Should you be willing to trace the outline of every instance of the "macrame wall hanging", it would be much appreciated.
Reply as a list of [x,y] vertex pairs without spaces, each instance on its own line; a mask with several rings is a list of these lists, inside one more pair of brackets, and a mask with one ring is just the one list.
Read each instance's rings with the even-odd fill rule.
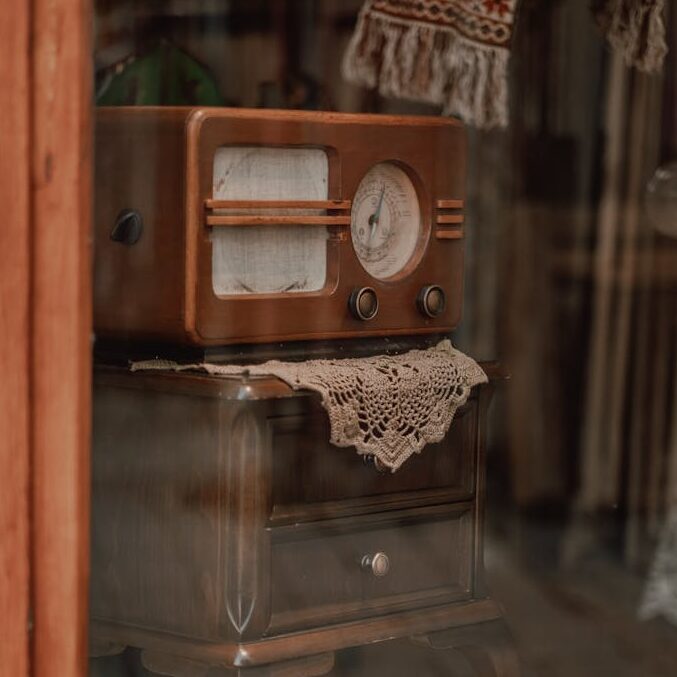
[[373,455],[382,465],[395,472],[412,454],[420,453],[427,444],[441,441],[449,428],[458,408],[465,403],[473,387],[488,380],[486,375],[476,362],[444,340],[436,346],[425,350],[414,350],[398,355],[380,355],[372,357],[294,362],[269,361],[263,364],[247,366],[209,363],[187,365],[163,360],[153,360],[133,363],[130,370],[199,370],[221,377],[277,376],[295,390],[306,389],[318,393],[329,418],[332,444],[339,447],[354,447],[360,455]]
[[[359,13],[357,26],[344,56],[343,73],[346,80],[371,88],[377,88],[381,95],[441,105],[445,114],[459,116],[469,124],[482,128],[502,127],[508,124],[508,63],[517,11],[523,0],[367,0]],[[663,17],[664,0],[593,0],[593,13],[612,46],[623,54],[628,63],[644,70],[655,70],[661,67],[666,50]]]

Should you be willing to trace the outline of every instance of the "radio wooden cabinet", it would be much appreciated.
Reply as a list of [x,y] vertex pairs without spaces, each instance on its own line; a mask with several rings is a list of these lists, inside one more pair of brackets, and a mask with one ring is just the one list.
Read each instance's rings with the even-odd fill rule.
[[441,118],[240,109],[126,107],[97,109],[96,122],[94,324],[98,337],[202,346],[285,341],[448,333],[460,321],[463,272],[463,237],[466,145],[464,129],[457,121]]
[[128,646],[142,649],[142,663],[153,673],[181,677],[337,674],[333,657],[341,649],[407,637],[431,650],[462,649],[483,675],[516,675],[516,667],[496,625],[500,610],[487,596],[483,583],[482,548],[484,487],[484,433],[486,413],[494,382],[477,388],[455,418],[445,439],[411,458],[397,473],[383,472],[373,460],[329,443],[328,420],[316,394],[293,390],[276,378],[226,379],[187,373],[139,372],[100,367],[95,374],[92,517],[91,639],[93,655],[113,654]]

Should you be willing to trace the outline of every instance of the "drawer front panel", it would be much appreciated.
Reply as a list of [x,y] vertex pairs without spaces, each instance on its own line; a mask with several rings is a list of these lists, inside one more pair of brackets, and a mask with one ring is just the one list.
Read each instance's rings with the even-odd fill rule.
[[[477,399],[471,399],[457,414],[447,435],[440,443],[428,445],[421,453],[408,459],[397,472],[380,472],[372,465],[365,464],[354,448],[337,448],[329,443],[330,435],[327,415],[315,401],[304,413],[270,419],[273,439],[273,517],[293,521],[303,519],[303,509],[295,510],[294,506],[305,507],[311,504],[327,504],[354,499],[363,502],[371,497],[376,504],[395,495],[419,491],[444,494],[444,500],[466,500],[474,494],[475,470],[475,455],[477,435]],[[335,513],[330,512],[320,517],[334,517]]]
[[[471,504],[455,504],[323,523],[273,529],[272,564],[272,608],[271,631],[289,630],[322,622],[334,622],[469,598],[472,582],[473,560],[473,513]],[[384,553],[389,565],[387,573],[380,578],[364,565],[363,557]]]

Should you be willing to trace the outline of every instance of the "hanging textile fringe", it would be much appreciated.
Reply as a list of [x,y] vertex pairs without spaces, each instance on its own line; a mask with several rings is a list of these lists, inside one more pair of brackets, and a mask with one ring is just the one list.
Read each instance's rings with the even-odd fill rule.
[[665,24],[663,18],[665,0],[593,0],[593,11],[611,46],[622,54],[627,64],[647,72],[657,71],[661,68],[667,51]]
[[[349,82],[377,89],[381,95],[410,99],[442,106],[444,114],[457,115],[468,123],[481,128],[504,127],[508,122],[508,65],[516,12],[520,0],[366,0],[360,12],[357,25],[343,59],[343,75]],[[644,71],[655,71],[661,68],[667,49],[663,16],[665,0],[592,0],[592,11],[612,47],[623,55],[627,64]]]
[[484,128],[508,125],[508,94],[507,71],[514,18],[517,0],[367,0],[360,13],[357,26],[343,59],[343,76],[351,82],[378,89],[382,95],[411,99],[443,106],[445,114],[458,115],[470,124]]

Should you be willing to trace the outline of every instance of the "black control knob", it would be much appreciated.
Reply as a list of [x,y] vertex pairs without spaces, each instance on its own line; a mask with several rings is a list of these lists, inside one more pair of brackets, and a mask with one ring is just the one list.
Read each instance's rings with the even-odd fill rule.
[[132,209],[123,209],[118,215],[110,234],[111,240],[129,245],[135,244],[141,237],[143,230],[143,221],[140,213]]
[[365,321],[373,319],[377,314],[379,305],[378,298],[374,289],[367,287],[354,289],[349,298],[349,309],[355,318]]
[[446,301],[445,294],[442,288],[437,285],[427,285],[422,288],[419,293],[417,299],[417,307],[421,313],[431,318],[435,318],[444,312]]

